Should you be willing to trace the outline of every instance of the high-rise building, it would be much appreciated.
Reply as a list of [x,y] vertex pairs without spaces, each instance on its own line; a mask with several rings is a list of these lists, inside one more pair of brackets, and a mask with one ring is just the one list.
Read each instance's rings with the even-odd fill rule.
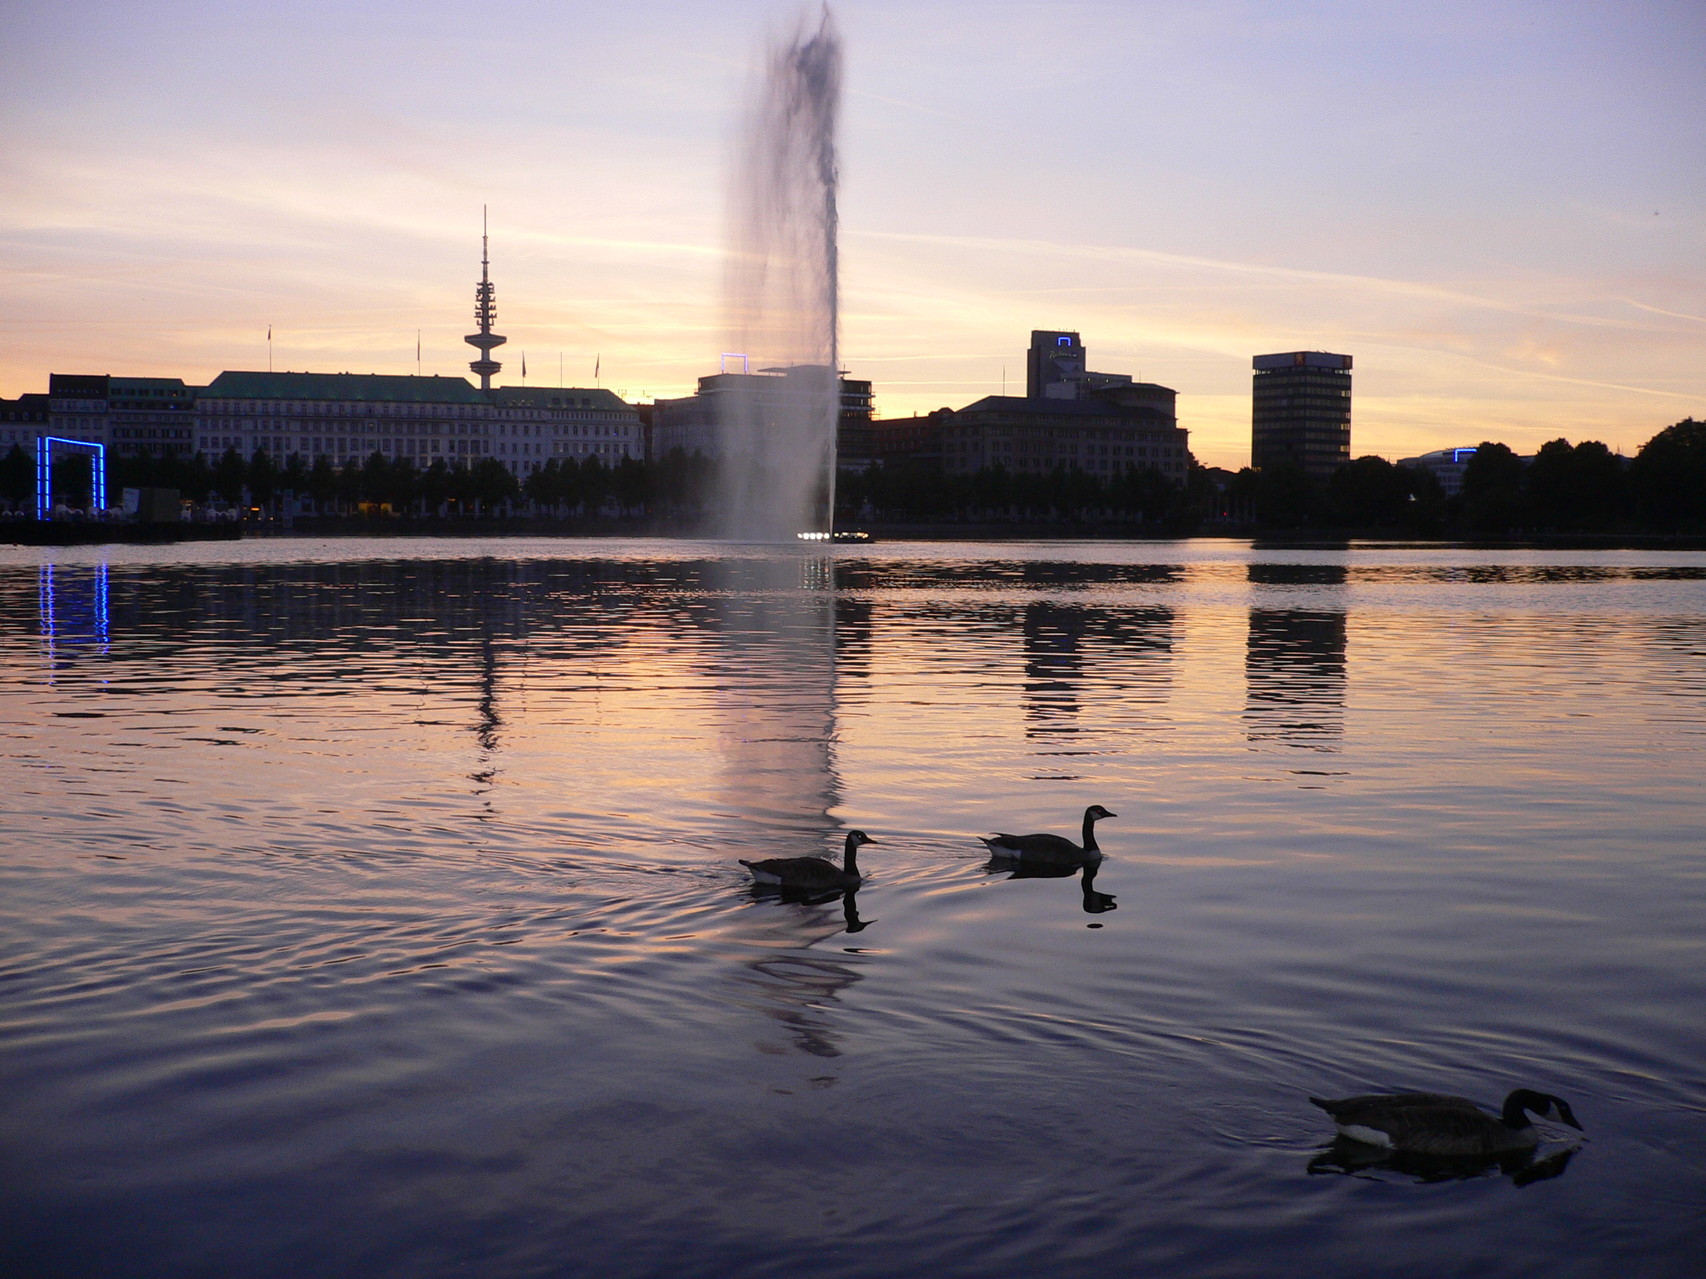
[[1032,331],[1027,358],[1027,399],[1082,399],[1087,378],[1086,353],[1078,333],[1066,331]]
[[1324,478],[1350,460],[1352,359],[1349,355],[1302,351],[1253,357],[1252,466],[1259,470],[1286,463],[1295,464],[1312,477]]

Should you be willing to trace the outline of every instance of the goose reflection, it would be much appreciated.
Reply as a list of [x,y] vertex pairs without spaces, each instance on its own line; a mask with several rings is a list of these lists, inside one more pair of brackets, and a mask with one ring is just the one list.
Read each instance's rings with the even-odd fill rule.
[[[775,952],[745,965],[755,989],[763,998],[762,1011],[784,1027],[795,1049],[823,1059],[841,1055],[829,1010],[839,1001],[842,992],[864,978],[855,952],[844,952],[849,958],[834,958],[811,949],[836,936],[859,933],[877,921],[861,918],[857,904],[858,888],[814,891],[755,883],[746,894],[755,905],[781,907],[786,913],[770,922],[776,931]],[[759,1043],[759,1049],[770,1053],[784,1050]],[[841,911],[832,910],[837,901]]]
[[1533,1148],[1476,1156],[1441,1156],[1389,1150],[1341,1137],[1322,1149],[1308,1162],[1307,1170],[1310,1175],[1335,1174],[1366,1177],[1385,1172],[1420,1183],[1435,1183],[1500,1175],[1508,1177],[1517,1188],[1561,1176],[1580,1147],[1571,1144],[1544,1154]]
[[[841,901],[843,926],[840,930],[832,929],[806,944],[814,944],[841,931],[856,934],[878,921],[863,919],[859,914],[857,902],[858,888],[838,889],[808,889],[764,883],[754,883],[748,894],[753,901],[786,904],[809,908],[823,907],[837,901]],[[819,911],[808,917],[807,923],[815,925],[828,918],[828,912]]]
[[994,874],[1008,872],[1006,879],[1067,878],[1077,875],[1081,879],[1082,907],[1085,913],[1099,915],[1118,909],[1114,895],[1095,890],[1093,885],[1103,859],[1099,855],[1077,863],[1024,861],[996,852],[984,866],[985,873]]

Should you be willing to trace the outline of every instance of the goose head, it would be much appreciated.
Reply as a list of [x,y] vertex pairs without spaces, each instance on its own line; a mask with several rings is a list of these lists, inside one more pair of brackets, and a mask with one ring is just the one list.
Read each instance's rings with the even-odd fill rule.
[[1098,804],[1090,806],[1086,811],[1085,815],[1088,820],[1093,822],[1101,819],[1117,817],[1117,815]]
[[862,830],[853,830],[848,832],[845,843],[845,850],[850,853],[863,845],[876,842]]
[[1519,1089],[1512,1092],[1505,1101],[1503,1119],[1508,1125],[1518,1126],[1516,1122],[1526,1112],[1549,1121],[1563,1123],[1582,1132],[1582,1126],[1577,1120],[1569,1104],[1557,1096],[1527,1089]]

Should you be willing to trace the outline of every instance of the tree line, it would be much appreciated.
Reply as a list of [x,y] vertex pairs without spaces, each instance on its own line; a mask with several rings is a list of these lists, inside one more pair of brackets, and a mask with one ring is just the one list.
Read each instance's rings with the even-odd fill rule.
[[1545,534],[1642,532],[1706,534],[1706,423],[1686,419],[1660,431],[1628,460],[1597,441],[1570,442],[1561,438],[1545,443],[1533,458],[1522,459],[1504,443],[1484,440],[1464,466],[1461,491],[1447,498],[1430,471],[1396,466],[1375,456],[1354,459],[1322,482],[1288,466],[1242,471],[1227,485],[1228,505],[1258,527],[1283,530],[1340,529],[1493,537]]
[[[1009,472],[1000,466],[951,475],[936,463],[895,460],[837,479],[837,525],[891,522],[1108,523],[1178,534],[1208,525],[1491,537],[1551,533],[1706,533],[1706,424],[1688,418],[1659,432],[1628,460],[1596,441],[1552,440],[1526,461],[1501,442],[1482,442],[1464,469],[1461,492],[1447,497],[1431,472],[1369,456],[1352,460],[1321,481],[1287,465],[1239,472],[1222,485],[1193,461],[1182,486],[1152,468],[1133,467],[1104,476],[1064,466],[1044,473]],[[717,462],[676,450],[657,460],[550,459],[521,480],[494,458],[434,462],[426,468],[378,453],[338,468],[324,455],[309,462],[294,453],[280,462],[259,450],[246,459],[232,450],[211,461],[202,456],[120,456],[110,461],[109,501],[125,487],[176,488],[187,500],[277,511],[286,493],[310,499],[319,513],[439,515],[645,516],[683,529],[703,524],[716,513]],[[16,445],[0,462],[0,500],[27,510],[34,487],[34,460]],[[88,458],[74,454],[56,461],[55,492],[72,505],[87,504],[89,484]]]
[[838,504],[843,521],[865,515],[891,520],[1040,521],[1112,521],[1176,532],[1217,526],[1279,531],[1354,532],[1491,537],[1562,533],[1706,533],[1706,423],[1688,419],[1660,431],[1628,460],[1596,441],[1551,440],[1528,460],[1501,442],[1483,441],[1465,465],[1460,492],[1448,496],[1431,470],[1396,465],[1375,455],[1354,459],[1320,480],[1289,464],[1241,471],[1219,483],[1193,461],[1185,484],[1175,485],[1154,469],[1132,469],[1104,478],[1065,468],[1042,474],[1010,474],[998,467],[952,476],[935,466],[902,463],[876,467],[839,489]]
[[[388,458],[376,451],[361,461],[338,466],[323,454],[310,462],[295,453],[278,462],[262,449],[245,458],[230,449],[214,461],[200,454],[116,456],[109,460],[108,501],[115,504],[125,487],[174,489],[197,506],[224,505],[277,513],[286,494],[310,500],[316,513],[332,515],[371,513],[387,508],[394,514],[497,514],[522,510],[571,516],[612,510],[638,513],[668,503],[669,492],[682,488],[681,475],[692,466],[650,466],[634,458],[607,465],[595,455],[582,461],[550,459],[521,480],[495,458],[436,460],[422,469],[406,458]],[[35,461],[16,445],[0,462],[0,499],[22,509],[33,500]],[[88,455],[69,454],[55,461],[53,482],[56,499],[72,507],[86,507],[91,494]]]

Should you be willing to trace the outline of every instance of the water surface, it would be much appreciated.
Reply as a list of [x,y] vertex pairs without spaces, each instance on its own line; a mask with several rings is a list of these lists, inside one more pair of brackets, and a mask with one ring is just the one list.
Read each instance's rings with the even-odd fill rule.
[[[1376,546],[1296,551],[1235,543],[882,545],[813,557],[699,543],[345,541],[0,552],[0,1096],[0,1266],[47,1275],[1215,1275],[1693,1275],[1706,1245],[1706,838],[1706,555]],[[1496,1101],[1519,1084],[1565,1095],[1588,1130],[1578,1150],[1550,1140],[1528,1170],[1344,1167],[1307,1096],[1418,1086]],[[1096,878],[1014,878],[988,867],[976,836],[997,829],[1072,832],[1090,802],[1113,809]],[[852,827],[868,830],[867,884],[851,901],[791,902],[755,895],[736,859],[832,851]]]

